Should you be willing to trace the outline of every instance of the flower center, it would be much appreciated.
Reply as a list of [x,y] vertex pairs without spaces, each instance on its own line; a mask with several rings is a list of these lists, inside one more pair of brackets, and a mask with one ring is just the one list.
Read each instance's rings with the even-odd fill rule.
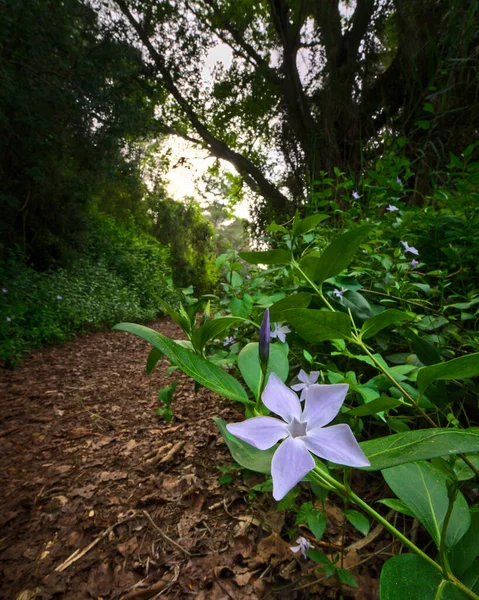
[[307,423],[296,420],[298,419],[293,419],[289,425],[288,430],[292,438],[302,437],[306,435]]

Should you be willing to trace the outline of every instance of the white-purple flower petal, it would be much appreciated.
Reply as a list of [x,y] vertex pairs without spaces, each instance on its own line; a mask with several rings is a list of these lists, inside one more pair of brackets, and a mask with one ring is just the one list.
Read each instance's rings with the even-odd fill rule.
[[277,415],[281,416],[286,423],[290,423],[295,419],[299,421],[301,418],[301,404],[296,394],[284,384],[275,373],[271,373],[262,395],[262,400],[266,407]]
[[273,496],[275,500],[280,500],[308,473],[314,468],[315,464],[314,460],[301,439],[289,437],[283,441],[273,456],[271,467],[271,471],[273,482]]
[[303,413],[302,419],[308,422],[308,429],[325,426],[335,418],[345,400],[348,389],[348,384],[337,384],[329,385],[313,384],[309,389]]
[[302,439],[304,446],[313,453],[319,457],[335,463],[355,467],[360,467],[371,466],[365,455],[358,444],[349,426],[345,424],[339,424],[325,428],[318,428],[308,431],[307,436]]
[[266,416],[257,416],[239,423],[227,424],[227,429],[231,434],[260,450],[265,450],[270,448],[280,440],[286,438],[289,434],[286,423],[277,418]]

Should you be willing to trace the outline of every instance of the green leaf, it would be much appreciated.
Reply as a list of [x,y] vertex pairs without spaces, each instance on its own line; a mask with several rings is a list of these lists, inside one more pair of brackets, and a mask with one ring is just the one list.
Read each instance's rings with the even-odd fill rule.
[[467,532],[462,538],[451,550],[449,556],[449,562],[454,574],[460,578],[472,564],[479,553],[479,505],[471,506],[471,524]]
[[415,461],[462,453],[475,452],[479,451],[479,427],[460,430],[446,429],[434,429],[410,431],[372,440],[361,442],[360,446],[371,463],[371,467],[366,467],[365,470],[374,470],[383,469]]
[[[258,398],[261,378],[261,368],[259,358],[259,344],[256,342],[252,342],[243,347],[238,357],[238,366],[246,383],[256,398]],[[288,376],[289,371],[288,350],[287,344],[272,343],[270,346],[270,353],[266,375],[266,382],[272,372],[276,373],[281,380],[285,382]]]
[[253,306],[253,302],[246,298],[241,299],[233,297],[230,302],[230,310],[233,316],[239,317],[247,319],[251,313]]
[[323,565],[330,565],[331,563],[330,559],[322,552],[315,549],[310,549],[306,551],[306,555],[312,560],[318,564]]
[[223,396],[247,404],[251,403],[246,392],[236,379],[214,364],[179,345],[165,336],[145,326],[129,323],[121,323],[113,327],[117,330],[125,331],[136,335],[147,341],[162,352],[182,370],[200,384],[209,389]]
[[437,380],[443,380],[462,379],[472,377],[479,375],[479,353],[476,353],[453,359],[452,360],[421,368],[418,373],[417,380],[418,388],[421,394],[426,390],[429,384]]
[[276,446],[267,450],[259,450],[231,435],[226,428],[226,422],[218,417],[213,418],[224,440],[228,447],[233,458],[239,465],[252,471],[270,475],[271,473],[271,463],[273,455],[276,450]]
[[361,329],[360,334],[363,339],[367,339],[374,336],[380,331],[389,326],[397,324],[412,319],[407,313],[394,309],[390,309],[368,318],[363,325]]
[[408,516],[414,518],[415,515],[407,505],[399,499],[392,498],[390,499],[384,499],[378,500],[378,502],[400,513]]
[[156,298],[156,300],[167,314],[186,332],[189,332],[191,328],[191,324],[187,314],[183,311],[183,315],[173,309],[173,308],[160,298]]
[[[447,474],[425,461],[420,461],[383,470],[382,473],[388,485],[393,491],[412,511],[429,533],[438,547],[440,544],[442,528],[448,505]],[[462,538],[469,528],[471,520],[468,506],[461,492],[458,492],[450,518],[445,539],[446,547],[452,547]]]
[[146,371],[149,376],[158,362],[164,355],[160,350],[154,347],[153,347],[150,352],[147,359],[146,370]]
[[308,514],[307,519],[307,523],[310,530],[313,534],[316,540],[319,541],[321,540],[325,530],[327,522],[325,514],[322,511],[314,510]]
[[280,322],[285,320],[286,318],[284,311],[294,308],[307,308],[312,300],[312,294],[305,292],[298,292],[300,293],[291,294],[274,303],[270,308],[270,316],[271,322]]
[[[457,460],[454,465],[454,471],[458,481],[464,481],[472,479],[475,477],[475,472],[462,460]],[[475,468],[479,470],[479,454],[470,454],[466,456],[470,463],[472,463]]]
[[351,509],[345,509],[344,513],[348,521],[359,531],[365,536],[367,536],[370,530],[370,524],[368,519],[361,513],[355,510]]
[[342,568],[337,568],[336,573],[340,581],[346,585],[357,588],[358,587],[359,587],[357,582],[355,578],[351,572],[347,570]]
[[340,339],[346,339],[350,337],[351,333],[350,319],[345,313],[308,309],[291,309],[284,312],[289,323],[294,326],[299,335],[309,342],[313,343],[325,340]]
[[305,233],[316,227],[320,222],[330,217],[330,215],[326,214],[320,214],[318,213],[305,218],[299,221],[294,223],[292,231],[293,236],[296,237]]
[[233,325],[244,321],[244,319],[239,317],[218,317],[218,318],[210,320],[205,323],[194,331],[192,337],[192,342],[195,348],[201,353],[208,341],[219,336],[230,327]]
[[403,404],[401,400],[396,399],[385,396],[381,396],[381,397],[371,401],[366,404],[356,407],[345,412],[348,416],[357,416],[359,417],[377,414],[377,413],[389,410]]
[[280,249],[270,250],[258,252],[242,252],[238,254],[244,261],[250,264],[281,265],[288,265],[291,261],[291,255],[288,251]]
[[370,232],[374,226],[368,225],[349,231],[335,239],[325,250],[320,257],[308,256],[304,257],[300,263],[300,267],[310,279],[319,284],[332,277],[339,274],[348,266],[361,244],[363,240]]
[[414,335],[412,339],[414,352],[415,352],[421,362],[425,365],[430,365],[441,362],[442,358],[437,348],[430,342],[420,337],[421,336]]
[[467,596],[450,583],[443,579],[439,572],[418,555],[412,554],[404,554],[390,558],[382,568],[380,579],[380,600],[466,600]]

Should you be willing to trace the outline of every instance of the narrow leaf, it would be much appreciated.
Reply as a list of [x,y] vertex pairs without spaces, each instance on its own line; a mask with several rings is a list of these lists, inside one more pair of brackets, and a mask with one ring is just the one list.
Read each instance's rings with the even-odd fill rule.
[[358,407],[349,410],[344,414],[348,414],[350,416],[365,416],[372,415],[395,408],[403,404],[400,400],[392,398],[386,396],[382,396],[374,400]]
[[165,336],[145,326],[129,323],[121,323],[114,326],[114,329],[132,333],[146,340],[163,353],[183,371],[201,385],[223,396],[246,404],[250,403],[246,392],[237,380],[217,366],[176,343]]
[[294,223],[292,231],[294,238],[305,233],[316,227],[320,222],[330,217],[330,215],[326,214],[320,214],[318,213],[305,218],[299,221]]
[[192,343],[197,350],[201,352],[204,348],[207,342],[217,337],[233,325],[245,321],[240,317],[218,317],[218,318],[210,320],[205,323],[195,330],[192,336]]

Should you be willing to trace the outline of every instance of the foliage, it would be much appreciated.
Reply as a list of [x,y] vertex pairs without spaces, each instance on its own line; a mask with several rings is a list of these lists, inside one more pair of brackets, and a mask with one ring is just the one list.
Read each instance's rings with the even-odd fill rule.
[[78,254],[72,262],[72,266],[43,272],[39,272],[28,266],[21,256],[13,254],[0,267],[0,282],[5,292],[0,293],[0,359],[15,364],[25,353],[38,346],[70,339],[74,333],[89,331],[111,325],[119,320],[131,318],[150,321],[163,312],[157,299],[170,296],[173,302],[178,295],[171,286],[171,270],[168,251],[153,238],[118,225],[110,218],[97,217],[90,226],[91,234],[88,253]]
[[132,136],[139,137],[146,131],[147,121],[153,114],[146,74],[139,52],[130,45],[110,37],[99,38],[98,14],[79,0],[35,0],[27,3],[7,0],[0,4],[0,52],[2,56],[0,84],[0,206],[2,214],[0,258],[5,258],[7,249],[17,248],[40,269],[67,262],[72,252],[82,249],[88,236],[88,213],[95,206],[110,212],[114,202],[116,216],[125,222],[132,216],[141,221],[142,185],[133,165],[138,158],[129,142]]
[[[350,425],[371,465],[364,470],[383,474],[384,486],[376,499],[409,518],[416,518],[434,542],[435,550],[422,539],[415,544],[351,489],[348,476],[337,477],[338,466],[316,459],[316,465],[303,480],[320,503],[333,491],[346,500],[345,519],[365,537],[375,519],[412,553],[387,560],[381,575],[381,600],[400,600],[405,589],[410,598],[478,598],[477,504],[469,483],[479,472],[479,421],[477,416],[479,361],[477,265],[478,185],[471,148],[442,172],[423,207],[407,206],[406,199],[415,192],[402,181],[412,179],[412,165],[387,154],[357,183],[338,169],[333,180],[325,172],[321,185],[332,193],[313,196],[309,216],[301,219],[298,213],[287,225],[271,224],[267,229],[269,249],[253,252],[226,252],[216,260],[223,278],[220,297],[203,298],[203,320],[197,325],[195,311],[201,308],[201,299],[189,315],[169,311],[189,334],[191,346],[158,339],[148,329],[124,323],[119,328],[145,338],[199,383],[243,404],[247,419],[269,414],[261,399],[271,371],[291,386],[299,370],[319,371],[319,384],[349,384],[349,395],[334,423]],[[324,534],[323,512],[302,486],[281,499],[277,508],[294,512],[300,533],[319,540]],[[269,476],[277,445],[261,450],[232,435],[223,420],[214,419],[237,465]],[[260,358],[258,328],[267,306],[275,331],[288,325],[287,342],[271,341],[268,366]],[[305,552],[322,577],[334,574],[341,582],[353,585],[352,574],[337,568],[338,556],[330,558],[313,548]],[[253,487],[253,493],[270,493],[271,481]],[[215,365],[234,366],[237,378],[216,369]],[[411,572],[421,572],[421,581],[414,581]]]
[[[151,5],[148,0],[113,0],[103,12],[106,36],[113,31],[127,41],[134,34],[148,56],[158,85],[169,98],[158,115],[162,131],[175,134],[210,151],[213,156],[231,163],[257,199],[252,203],[256,222],[264,227],[271,218],[286,220],[312,190],[322,171],[331,178],[334,168],[359,174],[373,165],[385,146],[385,138],[404,138],[404,155],[417,163],[416,171],[424,194],[431,165],[447,165],[449,148],[456,154],[475,139],[477,119],[477,3],[471,0],[400,0],[362,0],[355,3],[280,0],[256,2],[249,0],[199,0]],[[209,51],[219,43],[231,49],[231,60],[215,66],[211,83],[204,80]],[[233,181],[233,196],[241,197],[241,188]],[[224,188],[225,181],[220,176],[218,186]]]

